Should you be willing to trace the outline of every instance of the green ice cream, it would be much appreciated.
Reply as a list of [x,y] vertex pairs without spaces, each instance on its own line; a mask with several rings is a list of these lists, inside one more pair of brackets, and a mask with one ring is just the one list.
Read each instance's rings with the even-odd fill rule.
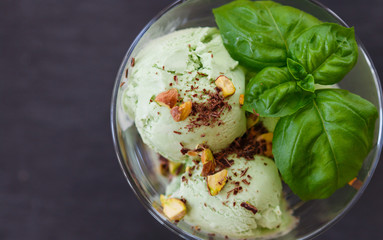
[[[135,66],[129,68],[128,82],[123,86],[124,90],[122,101],[125,110],[131,118],[135,120],[136,126],[144,142],[154,150],[170,160],[178,162],[183,162],[190,158],[187,154],[181,154],[181,143],[184,148],[193,149],[199,144],[204,142],[209,145],[213,152],[223,149],[229,145],[234,139],[242,135],[246,129],[246,120],[244,111],[239,106],[239,96],[245,92],[245,75],[243,70],[238,66],[238,62],[232,59],[224,47],[219,32],[216,28],[191,28],[177,31],[152,41],[143,48],[135,57]],[[215,92],[215,79],[223,74],[232,81],[236,89],[235,94],[225,99],[231,109],[223,108],[219,121],[208,126],[199,126],[191,129],[187,127],[199,116],[191,116],[180,122],[175,122],[168,108],[158,105],[153,99],[160,93],[172,88],[176,88],[184,102],[188,101],[197,102],[206,102],[209,96],[206,92]]]
[[[222,191],[215,196],[211,196],[208,191],[205,178],[200,176],[202,167],[200,164],[190,177],[188,173],[176,179],[168,186],[166,193],[168,197],[185,199],[188,211],[184,219],[188,224],[199,227],[206,232],[213,232],[236,238],[247,238],[260,236],[271,235],[281,230],[287,231],[293,227],[295,221],[291,214],[286,209],[285,202],[282,196],[282,186],[278,171],[274,163],[271,159],[261,156],[255,156],[254,159],[249,161],[242,158],[234,158],[232,155],[231,159],[234,159],[234,165],[228,169],[228,180]],[[252,205],[258,209],[256,214],[240,205],[243,203],[247,203]],[[239,189],[237,194],[234,189]]]

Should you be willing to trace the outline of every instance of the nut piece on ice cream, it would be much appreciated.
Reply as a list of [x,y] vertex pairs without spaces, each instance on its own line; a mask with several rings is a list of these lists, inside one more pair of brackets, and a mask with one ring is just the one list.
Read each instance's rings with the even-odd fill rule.
[[201,176],[207,176],[213,173],[215,170],[216,165],[214,157],[210,149],[204,149],[201,156],[201,161],[203,165],[203,168],[201,172]]
[[173,108],[177,102],[178,98],[178,93],[177,89],[173,88],[172,89],[162,92],[156,96],[155,100],[159,105],[168,107],[169,109]]
[[179,106],[176,106],[171,109],[171,114],[174,120],[177,122],[185,120],[190,114],[192,109],[192,102],[190,101],[184,103]]
[[230,79],[223,75],[222,75],[218,77],[215,82],[216,86],[222,91],[223,97],[227,97],[232,95],[234,94],[236,90],[234,85],[232,81]]
[[209,192],[212,196],[214,196],[218,194],[222,189],[225,185],[227,180],[228,171],[225,169],[223,170],[221,170],[221,171],[207,177],[207,184]]
[[186,206],[184,202],[179,199],[174,198],[170,198],[166,199],[167,198],[163,195],[161,195],[160,198],[161,203],[163,208],[163,212],[170,220],[174,221],[178,221],[182,219],[186,214]]
[[181,169],[183,166],[183,164],[178,162],[169,161],[169,172],[173,175],[178,175],[181,170]]
[[273,133],[271,132],[260,135],[257,139],[257,141],[266,146],[266,150],[263,153],[264,155],[268,157],[273,158],[272,149],[272,145]]
[[248,129],[252,127],[258,123],[259,121],[259,115],[254,114],[250,114],[247,118],[247,129]]
[[208,149],[204,149],[202,152],[201,158],[202,164],[205,164],[209,162],[214,161],[214,158],[212,153],[210,149],[206,148]]
[[244,103],[244,94],[241,94],[239,97],[239,104],[242,106]]

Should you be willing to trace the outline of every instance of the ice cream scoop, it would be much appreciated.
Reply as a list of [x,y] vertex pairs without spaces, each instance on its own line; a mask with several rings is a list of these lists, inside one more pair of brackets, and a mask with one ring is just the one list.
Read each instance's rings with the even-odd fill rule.
[[236,238],[245,238],[270,235],[276,232],[282,232],[287,231],[293,227],[295,220],[286,208],[282,193],[282,186],[278,171],[274,163],[271,159],[261,156],[256,156],[251,160],[246,160],[243,158],[237,158],[232,155],[228,158],[234,160],[234,165],[227,169],[227,180],[223,188],[214,197],[209,190],[207,179],[201,176],[201,163],[195,167],[192,172],[188,171],[177,179],[176,177],[168,187],[166,193],[167,197],[185,199],[188,212],[184,217],[184,221],[193,226],[201,229],[206,232],[214,232]]
[[184,162],[193,157],[187,154],[189,149],[194,149],[198,144],[205,143],[215,152],[225,148],[236,138],[242,135],[246,130],[246,119],[244,111],[240,107],[239,98],[245,89],[245,75],[243,70],[238,66],[238,62],[232,59],[223,44],[217,28],[191,28],[177,31],[152,41],[143,48],[134,58],[134,64],[129,67],[128,82],[123,86],[124,90],[122,101],[124,109],[135,122],[137,128],[144,142],[157,152],[172,161],[179,162]]

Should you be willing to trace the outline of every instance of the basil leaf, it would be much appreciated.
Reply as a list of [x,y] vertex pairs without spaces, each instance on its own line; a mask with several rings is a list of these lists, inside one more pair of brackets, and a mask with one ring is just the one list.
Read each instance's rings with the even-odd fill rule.
[[353,28],[346,28],[334,23],[324,23],[312,27],[304,31],[293,39],[291,41],[289,45],[289,57],[293,60],[301,64],[307,72],[312,74],[315,80],[315,83],[326,85],[334,84],[342,80],[347,73],[353,68],[356,63],[358,56],[358,49]]
[[310,74],[308,74],[304,79],[297,82],[297,85],[303,89],[303,90],[308,91],[314,93],[315,91],[315,86],[314,77]]
[[304,67],[299,63],[289,58],[287,60],[287,66],[290,73],[293,77],[294,79],[298,81],[297,83],[303,90],[308,91],[314,93],[315,91],[315,82],[313,76],[310,74],[308,74]]
[[299,63],[295,61],[290,58],[288,58],[287,61],[287,65],[288,69],[291,74],[296,80],[300,80],[305,78],[308,74],[305,68]]
[[327,198],[357,175],[364,160],[372,147],[375,123],[378,114],[374,105],[366,100],[345,90],[334,89],[317,90],[317,97],[311,103],[294,114],[280,119],[274,132],[273,145],[273,152],[276,164],[281,173],[283,180],[287,183],[294,193],[304,200]]
[[213,10],[216,22],[219,28],[225,46],[232,57],[247,67],[259,70],[269,66],[278,66],[276,67],[286,66],[287,50],[289,39],[297,35],[307,28],[321,23],[318,19],[302,11],[288,6],[284,6],[271,1],[234,1]]
[[309,103],[314,96],[314,94],[303,90],[292,77],[286,68],[268,67],[259,72],[256,76],[252,78],[246,87],[245,98],[243,107],[246,111],[259,113],[263,117],[282,117],[293,113],[304,106]]

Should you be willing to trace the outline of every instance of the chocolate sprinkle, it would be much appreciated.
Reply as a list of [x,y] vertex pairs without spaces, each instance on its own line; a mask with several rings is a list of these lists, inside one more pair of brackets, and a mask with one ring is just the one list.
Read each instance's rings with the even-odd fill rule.
[[242,182],[247,185],[250,185],[250,181],[249,183],[246,179],[243,179]]
[[128,71],[129,73],[128,69],[129,71],[128,67],[125,72],[125,78],[129,77],[128,76]]
[[131,61],[131,67],[134,67],[135,65],[135,58],[132,58]]
[[258,211],[258,209],[254,206],[248,203],[244,202],[242,202],[241,205],[241,207],[243,207],[248,210],[252,211],[253,214],[256,214]]
[[249,168],[248,166],[246,169],[242,171],[240,177],[243,177],[247,172]]
[[[225,110],[230,111],[232,108],[225,99],[220,93],[220,89],[216,87],[214,92],[208,91],[205,89],[203,89],[203,94],[208,95],[209,98],[204,102],[192,102],[192,111],[190,115],[196,117],[190,119],[190,123],[186,127],[189,132],[193,132],[195,128],[203,126],[207,126],[212,127],[216,125],[220,126],[225,123],[219,119]],[[193,90],[194,88],[192,85],[191,89]]]
[[[263,150],[262,146],[261,141],[257,141],[258,136],[268,132],[266,128],[260,123],[247,130],[247,131],[243,136],[236,139],[231,143],[229,147],[218,153],[214,155],[215,158],[218,162],[228,158],[228,156],[234,154],[238,157],[242,157],[248,160],[252,160],[256,154],[260,155],[264,155],[265,150]],[[242,171],[241,177],[247,173]]]

